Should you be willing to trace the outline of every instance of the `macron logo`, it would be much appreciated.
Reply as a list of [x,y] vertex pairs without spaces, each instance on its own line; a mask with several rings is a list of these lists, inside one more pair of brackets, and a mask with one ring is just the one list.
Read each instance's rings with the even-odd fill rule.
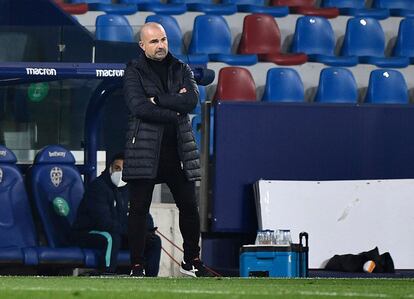
[[7,152],[3,150],[4,151],[0,151],[0,156],[5,157],[7,154]]
[[55,151],[53,152],[48,152],[50,158],[51,157],[62,157],[64,158],[66,154],[65,152],[59,152]]
[[124,74],[124,70],[101,70],[97,69],[96,72],[96,77],[122,77]]
[[57,74],[56,69],[52,68],[26,68],[27,75],[43,75],[56,76]]

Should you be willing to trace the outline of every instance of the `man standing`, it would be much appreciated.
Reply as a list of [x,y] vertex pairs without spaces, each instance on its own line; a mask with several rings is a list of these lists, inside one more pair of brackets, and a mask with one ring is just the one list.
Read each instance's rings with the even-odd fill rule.
[[141,29],[139,45],[145,54],[129,63],[125,71],[124,80],[124,94],[129,111],[128,130],[126,136],[125,161],[123,178],[129,182],[130,190],[129,238],[130,243],[132,268],[131,276],[144,276],[144,255],[145,239],[142,234],[146,229],[145,215],[148,213],[155,184],[166,182],[171,191],[179,211],[179,226],[183,238],[184,256],[180,269],[183,274],[195,277],[210,276],[199,257],[200,220],[195,195],[195,181],[200,180],[200,172],[199,155],[190,123],[188,113],[193,110],[198,101],[198,89],[190,67],[172,56],[168,51],[168,40],[164,29],[159,23],[146,23]]
[[[128,187],[125,182],[121,180],[124,160],[124,155],[121,153],[115,155],[111,160],[109,165],[100,176],[91,182],[86,191],[77,212],[77,216],[72,228],[72,239],[74,244],[86,248],[95,248],[100,251],[100,260],[99,267],[100,272],[109,274],[116,272],[117,264],[117,257],[120,249],[128,249],[127,235],[128,223],[128,204],[129,198],[128,191]],[[143,232],[143,236],[146,240],[145,255],[147,266],[147,276],[158,276],[161,248],[161,239],[156,235],[153,220],[149,212],[145,217],[148,230]]]

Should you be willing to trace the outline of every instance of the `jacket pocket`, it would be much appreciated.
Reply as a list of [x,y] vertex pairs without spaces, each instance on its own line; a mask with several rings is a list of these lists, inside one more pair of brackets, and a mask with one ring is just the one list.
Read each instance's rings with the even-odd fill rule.
[[134,130],[131,141],[132,144],[135,144],[137,135],[138,133],[139,128],[141,121],[142,120],[138,119],[137,118]]

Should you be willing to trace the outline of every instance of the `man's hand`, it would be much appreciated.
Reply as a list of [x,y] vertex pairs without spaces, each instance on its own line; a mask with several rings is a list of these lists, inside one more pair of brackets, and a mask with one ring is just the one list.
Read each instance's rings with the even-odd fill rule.
[[186,93],[187,91],[185,87],[183,88],[181,88],[179,92],[180,93]]

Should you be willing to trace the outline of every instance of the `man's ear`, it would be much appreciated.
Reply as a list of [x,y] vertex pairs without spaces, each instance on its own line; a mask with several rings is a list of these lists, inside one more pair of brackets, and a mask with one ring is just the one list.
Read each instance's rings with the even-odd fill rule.
[[144,43],[141,41],[139,41],[139,45],[142,50],[145,51],[144,47]]

